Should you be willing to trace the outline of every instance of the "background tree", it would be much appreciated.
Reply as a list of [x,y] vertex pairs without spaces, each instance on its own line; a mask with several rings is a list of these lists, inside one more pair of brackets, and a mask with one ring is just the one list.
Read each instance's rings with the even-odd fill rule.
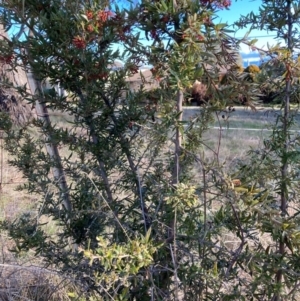
[[[273,2],[266,0],[263,5],[258,15],[251,14],[247,17],[241,19],[239,25],[251,24],[251,28],[262,28],[271,31],[276,31],[277,38],[285,40],[285,46],[277,45],[269,48],[270,54],[276,52],[276,57],[272,58],[266,65],[271,65],[275,63],[283,68],[281,73],[274,81],[274,86],[277,87],[279,93],[277,98],[281,100],[283,110],[282,115],[278,117],[273,133],[270,140],[266,141],[264,151],[267,155],[265,159],[269,161],[265,166],[273,166],[278,178],[274,185],[275,195],[268,200],[273,201],[264,207],[264,213],[276,218],[276,222],[274,221],[271,225],[263,224],[261,230],[266,233],[270,233],[273,243],[268,246],[268,255],[264,261],[268,266],[270,270],[269,278],[273,278],[268,288],[264,293],[273,300],[295,300],[295,291],[298,284],[298,278],[291,275],[299,269],[294,265],[294,261],[298,254],[298,243],[296,225],[299,222],[297,218],[298,206],[296,211],[288,211],[297,201],[299,193],[293,182],[298,162],[297,157],[298,155],[297,146],[298,137],[291,134],[290,130],[292,125],[296,120],[297,111],[290,110],[290,101],[293,94],[298,92],[298,86],[294,85],[293,75],[298,68],[297,63],[294,58],[295,54],[295,50],[299,47],[299,33],[296,28],[299,26],[300,15],[299,4],[294,1],[289,0],[284,2],[278,1]],[[257,275],[257,279],[262,277]],[[272,208],[272,202],[275,206]]]
[[12,85],[20,89],[24,89],[24,87],[27,82],[26,73],[19,67],[17,71],[12,68],[12,65],[15,59],[11,45],[6,42],[7,35],[4,30],[3,26],[0,27],[1,43],[3,43],[2,52],[1,50],[2,55],[0,59],[1,77],[3,78],[0,90],[1,90],[0,103],[0,111],[9,113],[11,121],[16,125],[23,125],[31,118],[33,113],[30,105],[26,104],[22,99],[18,93],[12,87]]

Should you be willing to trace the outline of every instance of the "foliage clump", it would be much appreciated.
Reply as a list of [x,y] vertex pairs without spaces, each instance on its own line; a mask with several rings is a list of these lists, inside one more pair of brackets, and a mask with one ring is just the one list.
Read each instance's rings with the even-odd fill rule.
[[191,102],[194,103],[194,102],[199,106],[204,104],[208,104],[209,100],[209,96],[207,94],[207,85],[206,85],[203,83],[196,80],[193,85],[192,87],[191,96]]
[[251,73],[251,74],[255,74],[260,72],[260,70],[259,66],[255,65],[251,65],[247,66],[244,70],[244,72]]

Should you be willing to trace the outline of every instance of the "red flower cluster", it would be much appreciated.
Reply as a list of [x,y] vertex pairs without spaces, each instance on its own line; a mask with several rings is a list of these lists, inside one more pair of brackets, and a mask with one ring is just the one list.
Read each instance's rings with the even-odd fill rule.
[[86,46],[86,41],[84,40],[85,39],[79,36],[77,36],[73,38],[73,42],[72,40],[74,46],[79,49],[84,49]]
[[221,0],[220,7],[221,8],[227,8],[231,6],[231,0],[223,0],[222,2]]
[[96,30],[97,32],[97,28],[99,31],[103,26],[104,23],[109,20],[110,17],[114,16],[114,14],[112,11],[108,11],[100,10],[96,12],[95,12],[91,10],[87,10],[85,13],[85,15],[88,21],[88,24],[86,24],[86,30],[88,33],[92,33]]
[[103,23],[107,21],[108,19],[114,15],[113,12],[109,11],[104,11],[100,10],[97,15],[98,20]]
[[203,5],[207,5],[209,4],[214,5],[218,8],[222,9],[223,8],[229,8],[227,7],[231,6],[231,0],[200,0],[200,3]]
[[94,74],[90,74],[87,79],[89,82],[92,81],[100,79],[101,80],[106,80],[108,78],[109,74],[106,72],[101,72],[103,73]]
[[112,20],[115,30],[116,34],[117,34],[120,41],[125,41],[128,35],[130,34],[131,30],[131,23],[126,20],[121,14],[117,13],[116,13],[111,20]]
[[99,30],[100,29],[102,28],[104,23],[111,17],[114,16],[114,13],[110,11],[106,11],[100,10],[99,12],[98,10],[97,17],[96,26]]
[[9,54],[1,56],[0,57],[0,62],[3,64],[11,64],[13,60],[14,56],[13,54]]

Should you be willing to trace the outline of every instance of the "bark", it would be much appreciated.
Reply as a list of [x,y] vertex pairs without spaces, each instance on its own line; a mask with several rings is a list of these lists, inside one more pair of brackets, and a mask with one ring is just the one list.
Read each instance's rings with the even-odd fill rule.
[[183,91],[179,90],[177,94],[177,112],[178,116],[177,119],[177,124],[175,136],[175,160],[174,164],[172,184],[174,185],[179,184],[180,180],[180,174],[181,170],[180,165],[180,157],[182,142],[182,136],[179,128],[182,121],[182,113],[183,95]]
[[[72,211],[72,205],[70,199],[69,190],[66,179],[57,145],[53,142],[53,138],[51,133],[47,132],[44,133],[46,142],[45,144],[46,150],[54,165],[52,169],[53,175],[55,180],[58,184],[61,192],[62,201],[62,205],[66,211],[67,223],[70,223]],[[35,106],[37,118],[42,121],[44,128],[51,128],[51,123],[49,115],[46,104],[41,100],[42,96],[42,87],[40,82],[33,73],[29,65],[26,68],[26,74],[28,82],[29,87],[31,91],[31,94],[35,96]],[[27,48],[25,51],[30,59],[30,54]],[[31,30],[29,36],[33,35]]]
[[[61,191],[62,197],[62,204],[64,208],[67,212],[67,220],[69,220],[72,212],[72,205],[70,200],[69,191],[65,175],[61,161],[61,158],[57,146],[53,141],[51,133],[45,134],[46,142],[45,146],[48,154],[54,164],[52,170],[54,178],[57,182]],[[51,128],[51,123],[48,111],[46,105],[40,101],[39,97],[42,90],[41,85],[35,78],[31,71],[27,71],[27,76],[28,82],[32,95],[37,95],[37,98],[35,102],[35,106],[37,118],[42,121],[44,128]]]
[[[283,152],[283,157],[286,157],[288,150],[288,143],[289,137],[288,133],[290,112],[290,101],[292,78],[290,67],[287,62],[286,66],[287,70],[286,80],[285,95],[283,118],[283,135],[284,139]],[[282,217],[287,214],[288,198],[288,189],[287,185],[288,169],[288,164],[287,160],[284,160],[281,167],[281,193],[280,198],[281,204],[280,208]],[[293,24],[291,8],[291,0],[287,0],[287,26],[288,30],[287,35],[287,47],[290,52],[290,55],[292,55],[293,48],[292,41],[292,34]],[[279,243],[279,249],[278,251],[281,256],[284,257],[286,252],[286,244],[282,236]],[[283,272],[280,268],[276,274],[276,281],[278,285],[281,285],[283,280]],[[275,294],[273,300],[278,301],[282,300],[279,294]]]

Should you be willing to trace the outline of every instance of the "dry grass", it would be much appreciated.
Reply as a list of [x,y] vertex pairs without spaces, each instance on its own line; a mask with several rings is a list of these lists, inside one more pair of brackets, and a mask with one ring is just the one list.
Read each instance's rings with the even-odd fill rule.
[[3,155],[3,159],[2,163],[0,167],[1,177],[0,204],[0,221],[6,219],[13,220],[22,213],[23,213],[27,210],[32,210],[36,201],[36,197],[30,195],[24,191],[17,190],[17,188],[20,184],[25,183],[25,180],[19,172],[8,164],[8,155],[5,151],[0,149]]
[[[73,292],[77,295],[76,287],[72,281],[63,277],[57,273],[41,267],[42,263],[37,262],[33,255],[28,253],[21,260],[16,258],[10,251],[13,245],[5,233],[0,233],[0,270],[0,301],[39,300],[39,301],[50,300],[73,300],[68,293]],[[207,146],[219,153],[220,161],[225,161],[230,165],[238,158],[240,159],[247,156],[247,153],[250,148],[259,148],[262,144],[263,139],[267,137],[270,133],[265,130],[274,119],[274,115],[267,115],[263,112],[255,112],[244,110],[238,110],[227,119],[227,115],[225,118],[220,117],[220,122],[216,121],[212,126],[222,125],[222,130],[216,129],[209,130],[205,135],[203,149],[208,158],[215,155]],[[0,221],[6,219],[13,220],[24,212],[36,210],[37,198],[33,195],[29,195],[24,192],[16,191],[17,186],[24,181],[21,174],[7,163],[9,156],[3,149],[0,149],[0,158],[3,157],[0,168],[2,188],[0,192]],[[235,236],[228,232],[224,237],[224,243],[228,249],[235,249],[238,243]],[[66,116],[59,114],[55,114],[54,118],[57,125],[67,127]],[[184,111],[184,119],[186,120],[197,112],[190,108]],[[49,232],[55,233],[55,224],[48,222]],[[249,131],[242,128],[249,128],[262,129],[259,131]],[[62,154],[68,154],[68,151],[63,150]],[[229,129],[233,127],[238,129]]]
[[3,301],[66,301],[74,300],[71,296],[79,296],[80,294],[75,282],[71,277],[67,277],[54,270],[44,268],[42,262],[39,261],[31,251],[17,256],[13,252],[9,251],[14,247],[14,243],[7,237],[5,231],[0,234],[0,300]]
[[[14,245],[5,232],[0,232],[0,301],[7,301],[36,300],[40,301],[53,300],[57,301],[72,300],[68,293],[76,292],[77,295],[76,287],[72,281],[62,276],[57,272],[42,268],[42,263],[37,261],[33,253],[29,252],[17,256],[11,251]],[[3,140],[0,140],[1,145],[0,152],[0,181],[1,185],[0,194],[0,221],[8,220],[13,221],[22,214],[27,212],[36,213],[38,199],[35,195],[29,194],[25,191],[17,190],[18,186],[24,184],[25,180],[20,172],[15,168],[8,164],[9,155],[3,148]],[[54,223],[51,221],[45,225],[49,232],[56,232]]]
[[[204,136],[204,140],[205,144],[218,153],[219,160],[222,162],[226,161],[229,164],[236,159],[239,158],[241,159],[246,157],[250,149],[256,149],[262,145],[263,139],[267,137],[268,133],[263,131],[246,131],[242,129],[231,129],[223,128],[222,130],[214,129],[208,132]],[[205,148],[205,153],[208,158],[212,156],[211,151],[207,148]]]
[[63,301],[72,300],[71,296],[78,294],[76,286],[72,280],[63,277],[56,272],[41,267],[15,264],[6,264],[0,264],[0,301],[7,301],[35,300],[42,301]]

